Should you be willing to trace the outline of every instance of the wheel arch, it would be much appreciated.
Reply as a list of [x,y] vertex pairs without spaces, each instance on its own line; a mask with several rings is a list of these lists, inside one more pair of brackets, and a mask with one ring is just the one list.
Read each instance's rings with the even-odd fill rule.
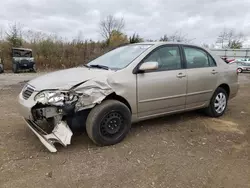
[[224,89],[227,93],[228,97],[230,96],[230,86],[228,84],[224,83],[220,85],[219,84],[218,89],[219,87]]
[[116,100],[123,103],[124,104],[128,107],[131,113],[132,113],[132,109],[128,101],[123,97],[119,95],[118,95],[114,92],[112,93],[106,97],[103,101],[106,100],[111,99]]
[[[242,73],[243,72],[243,68],[242,67],[238,67],[237,69],[238,73]],[[241,71],[238,71],[239,70]]]

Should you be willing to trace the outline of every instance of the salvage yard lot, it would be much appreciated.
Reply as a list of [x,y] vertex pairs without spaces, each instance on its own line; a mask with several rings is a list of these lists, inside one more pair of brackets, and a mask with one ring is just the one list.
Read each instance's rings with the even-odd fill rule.
[[93,144],[85,133],[75,135],[70,146],[66,148],[58,145],[58,152],[54,154],[48,152],[33,133],[27,127],[17,111],[17,96],[25,82],[39,74],[0,74],[0,113],[0,187],[6,188],[49,187],[129,187],[159,187],[168,188],[177,187],[186,188],[190,187],[201,188],[209,187],[220,188],[241,188],[250,187],[250,100],[250,74],[240,74],[239,79],[241,84],[238,96],[230,102],[225,115],[218,119],[209,118],[198,112],[189,112],[142,122],[133,125],[130,133],[124,141],[114,146],[104,147],[99,147]]

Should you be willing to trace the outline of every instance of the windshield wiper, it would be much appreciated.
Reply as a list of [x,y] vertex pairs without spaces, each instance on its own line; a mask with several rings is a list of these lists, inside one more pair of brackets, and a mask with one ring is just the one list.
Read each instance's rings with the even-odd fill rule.
[[102,69],[108,70],[111,69],[107,66],[95,64],[93,65],[87,65],[85,66],[90,67]]
[[79,66],[83,66],[88,68],[90,67],[86,64],[83,64]]

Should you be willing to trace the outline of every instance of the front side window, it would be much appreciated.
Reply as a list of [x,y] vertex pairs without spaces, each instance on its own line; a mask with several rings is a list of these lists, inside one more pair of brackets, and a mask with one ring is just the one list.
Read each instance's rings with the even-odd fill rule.
[[174,70],[181,69],[181,60],[179,48],[176,46],[164,46],[166,47],[162,47],[151,53],[143,62],[152,62],[150,61],[158,62],[158,66],[159,66],[158,70]]
[[184,51],[186,59],[187,64],[187,68],[198,68],[209,67],[209,60],[206,52],[200,49],[189,47],[184,47]]

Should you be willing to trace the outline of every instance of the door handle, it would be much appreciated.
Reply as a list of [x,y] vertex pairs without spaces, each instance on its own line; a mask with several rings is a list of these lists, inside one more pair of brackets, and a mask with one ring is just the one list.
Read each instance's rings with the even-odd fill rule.
[[213,74],[217,74],[218,72],[216,70],[212,70],[211,74],[212,73]]
[[178,73],[177,75],[177,79],[178,78],[186,77],[186,75],[182,73]]

